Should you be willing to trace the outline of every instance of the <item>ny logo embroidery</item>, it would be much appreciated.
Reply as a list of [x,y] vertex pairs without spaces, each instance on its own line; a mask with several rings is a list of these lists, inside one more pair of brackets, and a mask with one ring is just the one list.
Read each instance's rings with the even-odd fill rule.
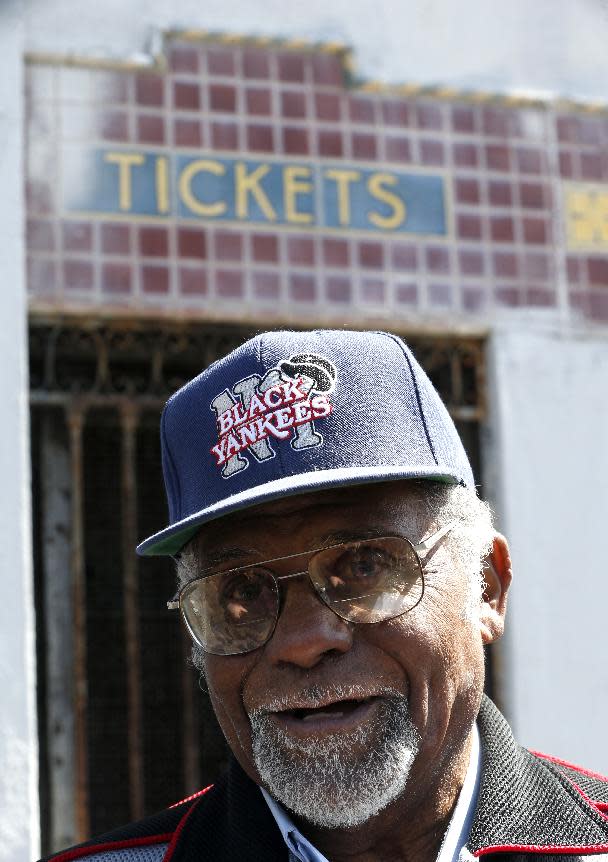
[[296,354],[261,376],[256,373],[242,379],[216,396],[209,406],[217,414],[218,442],[211,450],[225,479],[249,467],[248,454],[260,463],[274,458],[276,453],[270,442],[271,437],[283,442],[291,437],[290,446],[296,451],[323,445],[323,435],[315,428],[314,420],[328,416],[334,410],[327,394],[335,387],[336,369],[328,360],[315,354]]

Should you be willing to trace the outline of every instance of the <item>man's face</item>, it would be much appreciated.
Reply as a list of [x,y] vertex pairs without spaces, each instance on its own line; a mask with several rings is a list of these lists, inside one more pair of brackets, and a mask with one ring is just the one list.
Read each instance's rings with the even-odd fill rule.
[[[484,678],[481,625],[469,612],[472,573],[461,572],[450,551],[449,535],[424,562],[425,590],[422,601],[406,615],[385,622],[357,625],[343,621],[321,602],[307,578],[280,580],[282,606],[274,634],[265,645],[247,654],[231,656],[205,655],[206,678],[216,715],[233,752],[248,775],[299,814],[288,786],[282,798],[276,784],[316,784],[315,794],[328,792],[320,807],[327,807],[336,798],[356,809],[362,786],[374,797],[392,781],[392,798],[401,793],[408,779],[408,793],[421,797],[444,776],[448,765],[463,751],[478,709]],[[224,569],[302,552],[374,534],[403,535],[415,543],[442,526],[421,518],[420,491],[407,482],[391,482],[303,495],[255,507],[203,526],[198,539],[201,562],[221,549]],[[361,801],[359,822],[391,801],[389,797],[374,808],[373,798]],[[356,820],[332,823],[331,818],[324,825],[356,825]],[[301,806],[310,811],[310,799]]]

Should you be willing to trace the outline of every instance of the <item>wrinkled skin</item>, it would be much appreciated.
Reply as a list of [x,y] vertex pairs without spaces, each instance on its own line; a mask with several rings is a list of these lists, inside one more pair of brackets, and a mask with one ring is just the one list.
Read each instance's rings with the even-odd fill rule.
[[[425,561],[425,595],[419,606],[401,617],[372,625],[356,625],[343,621],[321,603],[307,579],[298,578],[282,582],[282,610],[271,641],[249,654],[230,656],[205,655],[205,673],[215,712],[232,751],[249,777],[261,784],[252,755],[249,713],[278,697],[295,696],[305,687],[352,683],[374,692],[382,684],[408,695],[412,719],[422,741],[404,795],[359,828],[326,830],[299,820],[300,829],[330,860],[347,860],[434,859],[467,769],[471,731],[483,692],[484,672],[483,646],[501,636],[511,573],[506,541],[497,534],[486,579],[487,587],[476,619],[465,618],[470,587],[467,574],[457,570],[446,538]],[[390,482],[302,495],[247,509],[203,526],[197,540],[201,561],[220,549],[235,549],[222,568],[309,550],[336,541],[327,535],[338,531],[359,534],[373,528],[419,541],[443,525],[421,522],[418,492],[408,482]]]

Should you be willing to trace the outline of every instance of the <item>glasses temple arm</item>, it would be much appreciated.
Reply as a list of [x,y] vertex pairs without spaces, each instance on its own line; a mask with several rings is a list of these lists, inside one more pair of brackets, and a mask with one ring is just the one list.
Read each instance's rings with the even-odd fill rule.
[[457,521],[452,521],[435,533],[418,543],[414,545],[415,552],[424,553],[429,551],[450,531],[456,526]]

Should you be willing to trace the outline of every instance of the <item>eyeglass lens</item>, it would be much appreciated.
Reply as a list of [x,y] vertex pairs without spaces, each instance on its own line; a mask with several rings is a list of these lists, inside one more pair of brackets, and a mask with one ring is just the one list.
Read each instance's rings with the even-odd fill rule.
[[[411,610],[421,599],[424,587],[421,564],[414,549],[408,540],[400,537],[383,537],[333,546],[317,552],[308,560],[308,575],[320,599],[341,618],[356,623],[374,623],[393,618]],[[182,613],[191,635],[208,652],[221,655],[232,655],[250,651],[264,644],[272,635],[280,609],[280,596],[277,581],[269,568],[254,565],[208,576],[192,582],[182,591],[181,602]]]

